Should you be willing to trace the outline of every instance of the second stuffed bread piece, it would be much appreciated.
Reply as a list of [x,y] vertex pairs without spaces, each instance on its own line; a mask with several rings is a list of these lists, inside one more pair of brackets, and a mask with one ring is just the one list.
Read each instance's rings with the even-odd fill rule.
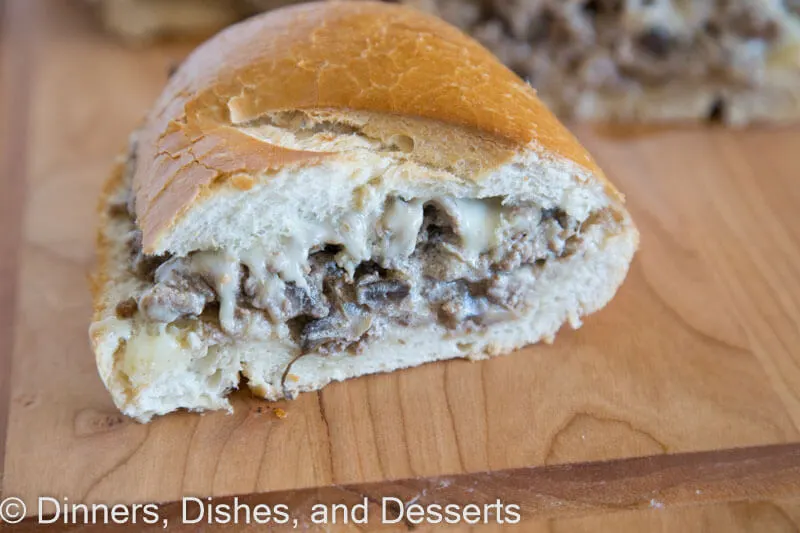
[[526,344],[551,339],[565,321],[577,328],[581,317],[606,305],[623,280],[639,240],[621,196],[581,145],[538,100],[534,91],[477,43],[440,20],[401,6],[367,3],[323,3],[278,10],[229,28],[197,49],[177,71],[133,140],[126,162],[109,180],[103,200],[93,325],[90,332],[101,377],[122,411],[141,420],[178,409],[228,408],[227,393],[244,378],[255,394],[273,400],[320,388],[330,382],[455,357],[480,358],[507,353]]

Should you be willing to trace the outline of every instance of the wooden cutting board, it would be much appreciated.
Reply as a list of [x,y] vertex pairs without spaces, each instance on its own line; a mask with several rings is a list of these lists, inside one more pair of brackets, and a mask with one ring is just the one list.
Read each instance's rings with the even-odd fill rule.
[[[580,331],[562,330],[553,346],[536,346],[487,362],[454,361],[336,384],[291,402],[269,403],[238,393],[235,414],[174,414],[142,426],[118,414],[97,376],[86,336],[91,307],[86,279],[93,265],[94,207],[101,183],[130,132],[161,89],[169,68],[189,50],[179,45],[127,50],[95,31],[86,12],[67,1],[9,1],[4,17],[2,94],[3,103],[2,274],[3,316],[0,421],[6,433],[1,494],[22,497],[33,515],[38,496],[68,497],[72,502],[172,502],[186,495],[213,496],[246,495],[254,501],[345,499],[355,494],[416,496],[428,501],[510,498],[524,506],[524,517],[565,517],[577,513],[741,500],[781,500],[778,514],[796,527],[800,488],[800,372],[800,128],[738,131],[696,127],[637,131],[583,126],[574,130],[628,198],[628,204],[642,234],[642,247],[618,296],[606,309],[588,318]],[[643,518],[606,520],[604,524],[637,531],[653,523],[648,514]]]

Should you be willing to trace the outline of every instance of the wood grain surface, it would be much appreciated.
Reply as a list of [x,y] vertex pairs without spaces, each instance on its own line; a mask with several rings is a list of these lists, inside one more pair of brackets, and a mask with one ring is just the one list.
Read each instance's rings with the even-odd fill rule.
[[[30,12],[20,4],[3,1],[0,4],[0,189],[0,226],[3,230],[3,235],[0,239],[0,330],[0,456],[5,457],[5,444],[10,391],[8,383],[11,367],[11,357],[17,287],[17,260],[21,233],[20,224],[24,194],[26,169],[25,160],[29,102],[28,97],[30,86],[30,52],[32,48],[32,37],[24,31],[31,26]],[[11,24],[13,20],[20,24]]]
[[[332,523],[316,524],[312,510],[320,502],[342,504],[350,508],[363,505],[362,524],[348,524],[340,514],[336,530],[419,530],[419,518],[409,518],[406,506],[416,505],[423,508],[444,502],[461,507],[476,505],[481,508],[499,502],[518,505],[520,517],[535,517],[521,526],[529,530],[544,521],[550,526],[593,513],[593,526],[613,523],[617,518],[602,516],[612,511],[648,510],[653,513],[677,509],[685,502],[704,503],[725,501],[736,497],[740,486],[747,485],[750,491],[779,504],[762,501],[748,503],[758,509],[780,509],[786,522],[794,527],[797,523],[793,516],[800,516],[796,500],[781,498],[797,493],[800,470],[800,445],[785,445],[768,447],[624,459],[595,463],[571,464],[453,476],[435,477],[285,491],[216,498],[213,505],[246,506],[251,509],[259,505],[275,508],[284,504],[291,519],[284,524],[270,524],[270,529],[277,532],[295,530],[329,531]],[[182,502],[171,502],[160,505],[159,519],[151,528],[143,528],[141,523],[124,528],[130,531],[156,531],[168,526],[195,519],[198,515],[196,504],[189,504],[184,512]],[[484,518],[486,526],[496,526],[508,520],[509,514],[497,513]],[[30,518],[20,530],[36,529],[36,518]],[[75,529],[79,531],[93,531],[101,529],[90,525]],[[726,531],[748,531],[746,523]],[[246,513],[240,510],[241,521],[246,521]],[[643,515],[635,521],[648,520]],[[243,527],[243,531],[259,529]],[[405,502],[401,511],[399,502]]]
[[[90,306],[86,277],[93,264],[94,205],[102,181],[130,131],[161,89],[169,68],[189,51],[184,44],[130,51],[95,31],[90,15],[69,1],[8,0],[3,29],[2,57],[19,56],[2,75],[3,131],[2,227],[20,229],[1,233],[3,281],[2,342],[12,344],[10,383],[0,400],[10,394],[2,492],[32,502],[42,494],[89,502],[174,501],[187,494],[222,496],[371,483],[379,490],[392,490],[391,480],[463,475],[473,482],[482,471],[516,472],[525,503],[537,500],[536,467],[555,467],[569,486],[587,489],[598,504],[581,512],[620,509],[606,502],[636,487],[646,470],[622,477],[618,468],[593,469],[586,462],[656,455],[658,460],[700,458],[670,483],[661,475],[650,478],[662,492],[698,483],[724,452],[689,457],[688,452],[800,442],[800,304],[799,129],[732,131],[703,128],[626,130],[583,126],[575,130],[627,197],[642,234],[642,248],[618,297],[577,332],[562,330],[554,346],[536,346],[507,357],[480,363],[456,361],[333,385],[289,403],[271,404],[237,393],[235,414],[176,414],[143,426],[119,416],[97,377],[86,334]],[[715,506],[706,520],[746,531],[762,520],[797,530],[798,472],[793,467],[769,468],[744,456],[733,456],[736,466],[755,466],[754,478],[723,477],[717,501],[754,500],[743,504]],[[686,522],[703,511],[673,512],[670,519],[650,518],[655,509],[601,520],[620,530]],[[532,515],[548,515],[530,527],[592,529],[588,518],[565,518],[577,509],[562,505],[545,510],[530,503]],[[678,491],[669,506],[709,501],[690,490]],[[795,446],[767,448],[769,457],[797,458]],[[592,484],[570,474],[593,471]],[[279,405],[289,416],[279,420],[272,410]],[[633,507],[650,502],[639,497]]]
[[[627,510],[604,514],[554,518],[535,518],[514,526],[505,525],[441,526],[420,526],[410,529],[404,524],[393,526],[382,526],[372,530],[384,532],[393,531],[412,531],[419,533],[434,531],[481,533],[497,533],[501,532],[520,533],[595,533],[607,531],[617,533],[665,533],[669,532],[692,533],[796,533],[800,527],[800,507],[797,500],[779,501],[740,502],[689,507],[685,506],[642,510]],[[54,531],[56,526],[37,526],[33,520],[29,520],[12,530],[18,533],[34,531]],[[70,533],[93,533],[108,531],[108,526],[69,526]],[[164,530],[160,527],[138,528],[113,527],[113,531],[140,531],[144,533],[153,533]],[[251,532],[264,531],[263,526],[226,527],[225,531]],[[328,531],[364,531],[364,529],[344,525],[328,529]],[[324,529],[311,526],[305,531],[319,531]],[[199,531],[196,526],[185,531]],[[174,531],[171,524],[168,531]]]

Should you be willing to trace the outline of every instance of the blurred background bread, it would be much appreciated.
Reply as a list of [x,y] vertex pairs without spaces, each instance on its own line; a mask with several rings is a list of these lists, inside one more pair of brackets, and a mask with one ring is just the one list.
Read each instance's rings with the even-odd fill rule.
[[236,2],[227,0],[91,0],[96,4],[104,25],[108,31],[124,39],[131,44],[142,44],[159,38],[180,36],[203,37],[209,35],[238,20],[241,16],[241,12]]
[[[467,31],[494,52],[507,65],[536,88],[545,102],[562,118],[634,121],[714,120],[737,126],[757,122],[783,123],[800,119],[800,0],[400,0],[405,3],[437,15]],[[106,28],[130,42],[145,43],[164,37],[206,36],[241,18],[303,0],[96,0]]]

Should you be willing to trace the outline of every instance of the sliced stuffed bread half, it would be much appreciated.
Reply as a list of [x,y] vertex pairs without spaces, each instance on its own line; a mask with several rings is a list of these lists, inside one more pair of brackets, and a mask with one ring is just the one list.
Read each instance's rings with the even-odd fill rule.
[[121,411],[142,421],[181,408],[196,410],[230,408],[226,395],[243,381],[258,396],[274,400],[321,388],[333,381],[458,357],[477,359],[504,354],[530,343],[551,339],[566,321],[577,328],[581,317],[606,305],[624,279],[639,238],[618,192],[580,144],[541,103],[533,90],[477,43],[440,20],[401,6],[369,3],[319,3],[281,9],[231,27],[198,48],[177,71],[132,141],[127,157],[109,180],[102,200],[94,315],[90,334],[101,377]]

